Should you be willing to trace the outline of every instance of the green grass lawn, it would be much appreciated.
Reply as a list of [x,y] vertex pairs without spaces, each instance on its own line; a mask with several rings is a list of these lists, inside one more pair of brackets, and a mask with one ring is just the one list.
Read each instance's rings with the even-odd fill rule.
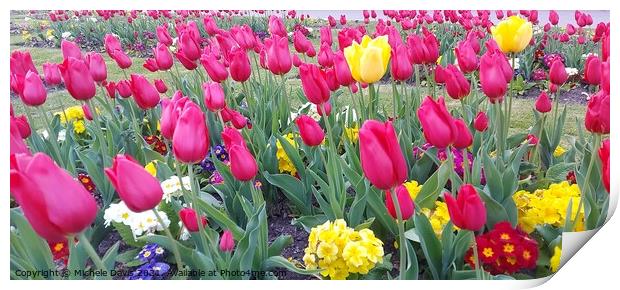
[[[511,133],[523,132],[532,126],[534,118],[532,111],[534,104],[534,100],[528,99],[519,99],[515,98],[513,101],[513,109],[511,127]],[[19,36],[14,36],[12,39],[11,51],[18,49],[25,49],[30,51],[35,64],[42,74],[42,64],[46,62],[54,62],[58,63],[62,61],[62,55],[60,49],[54,48],[42,48],[22,47],[18,41]],[[68,94],[66,90],[58,90],[48,94],[47,101],[43,106],[43,110],[51,112],[58,112],[62,110],[61,108],[80,104]],[[585,109],[584,105],[573,103],[567,104],[567,116],[565,128],[565,136],[563,143],[569,142],[568,138],[577,134],[577,125],[575,118],[579,119],[579,124],[583,120]],[[161,78],[171,87],[170,76],[167,72],[160,72],[152,73],[141,67],[145,59],[139,58],[133,58],[133,64],[128,73],[133,72],[147,75],[149,79]],[[385,108],[386,111],[391,112],[393,106],[392,99],[392,91],[391,86],[383,85],[380,88],[380,108]],[[108,73],[108,80],[116,81],[126,77],[120,68],[108,57],[106,53],[102,53],[106,60]],[[296,88],[300,88],[300,81],[296,77],[296,72],[292,71],[289,75],[288,84]],[[12,99],[11,101],[17,114],[23,114],[25,108],[18,99]],[[336,99],[339,105],[350,105],[350,97],[347,92]],[[44,125],[31,108],[35,122],[31,125],[36,129],[41,129]],[[450,108],[455,108],[461,104],[457,101],[447,98],[447,103]],[[291,104],[296,105],[300,104],[295,100]],[[181,72],[190,73],[183,69],[180,69]],[[168,95],[173,93],[170,89]],[[478,96],[482,93],[478,91]],[[200,66],[198,69],[204,69]]]

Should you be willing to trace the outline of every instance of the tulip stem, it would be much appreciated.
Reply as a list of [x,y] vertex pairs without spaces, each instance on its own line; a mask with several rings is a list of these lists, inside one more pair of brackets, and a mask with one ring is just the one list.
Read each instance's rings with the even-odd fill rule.
[[364,101],[364,97],[363,88],[361,84],[359,84],[360,102],[362,116],[362,120],[364,120],[368,119],[367,109]]
[[[158,221],[164,230],[166,236],[170,239],[171,243],[172,250],[175,258],[175,262],[177,263],[177,268],[180,270],[184,268],[180,257],[180,253],[176,241],[172,235],[169,229],[164,223],[156,208],[153,208],[152,210]],[[197,224],[201,225],[201,221]]]
[[[204,254],[208,254],[208,248],[207,244],[204,239],[203,232],[206,236],[206,232],[202,223],[202,216],[200,212],[197,207],[197,203],[196,200],[200,198],[200,194],[199,189],[195,187],[194,177],[195,179],[193,168],[193,164],[189,163],[188,165],[188,174],[190,182],[191,193],[190,198],[192,202],[191,208],[195,211],[199,230],[199,234],[201,242],[204,248]],[[182,179],[180,184],[183,184]],[[206,239],[209,239],[208,234]]]
[[399,280],[405,280],[406,264],[407,250],[408,252],[404,232],[404,221],[403,219],[399,201],[396,192],[396,188],[392,188],[389,192],[392,200],[393,205],[395,209],[397,217],[397,223],[399,239]]
[[39,113],[44,117],[44,120],[46,124],[48,133],[48,138],[49,140],[55,155],[56,155],[56,159],[60,166],[64,168],[65,168],[65,164],[60,151],[58,144],[58,138],[55,131],[52,129],[51,124],[46,112],[43,110],[42,106],[38,106]]
[[467,148],[463,148],[462,151],[462,156],[463,162],[462,160],[463,168],[463,182],[466,183],[471,183],[468,181],[470,173],[469,167],[468,152]]
[[[334,163],[328,163],[324,161],[330,183],[329,184],[331,191],[332,198],[337,201],[338,205],[337,211],[334,211],[334,215],[338,218],[342,218],[343,212],[342,205],[343,207],[343,198],[336,199],[336,195],[339,191],[340,186],[337,186],[338,178],[329,178],[338,175],[337,165],[338,166],[336,157],[338,156],[337,150],[334,144],[335,140],[331,125],[329,121],[329,117],[325,113],[325,102],[321,105],[324,113],[323,118],[326,128],[327,128],[329,149],[328,152],[328,160]],[[345,197],[341,193],[340,197]]]
[[475,266],[476,276],[478,280],[482,280],[484,277],[479,260],[479,258],[477,244],[475,236],[475,232],[472,231],[473,250],[474,262]]
[[[542,165],[542,157],[541,152],[539,152],[540,141],[538,141],[535,145],[532,157],[534,161],[538,163],[537,167],[539,171]],[[542,135],[544,131],[545,123],[547,114],[543,112],[538,138],[540,139],[538,140],[542,140]]]
[[93,117],[95,123],[94,125],[96,134],[100,144],[102,152],[101,153],[102,163],[103,163],[105,167],[109,166],[108,162],[106,162],[106,156],[109,152],[107,147],[107,143],[104,137],[103,132],[101,129],[101,124],[100,122],[98,112],[97,114],[96,109],[92,104],[90,99],[85,101]]
[[[502,112],[501,104],[498,102],[494,105],[495,109],[495,113],[497,122],[495,129],[496,139],[496,163],[499,164],[504,161],[503,160],[504,151],[503,144],[504,140],[502,139],[503,137],[503,133],[502,133],[504,125],[503,123]],[[501,168],[501,165],[500,167],[497,168]]]
[[[511,118],[512,106],[512,102],[514,97],[513,82],[514,76],[513,74],[509,87],[509,95],[506,106],[506,115],[505,119],[506,119],[504,130],[504,141],[507,137],[510,126]],[[514,71],[515,63],[515,57],[514,53],[511,53],[511,66]]]
[[[105,265],[90,242],[83,232],[79,234],[79,242],[83,243],[85,247],[84,247],[87,253],[97,268],[102,271],[103,276],[107,277],[107,270]],[[73,239],[73,237],[69,237],[68,239]]]
[[218,118],[221,124],[222,128],[223,131],[225,128],[225,123],[222,116],[221,111],[222,110],[218,110],[217,112]]

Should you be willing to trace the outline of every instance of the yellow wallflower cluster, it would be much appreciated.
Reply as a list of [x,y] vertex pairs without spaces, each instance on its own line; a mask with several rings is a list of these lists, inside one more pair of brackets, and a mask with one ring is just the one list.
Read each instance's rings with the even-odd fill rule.
[[[428,218],[436,235],[440,237],[444,227],[450,221],[450,217],[448,211],[446,203],[441,201],[435,201],[434,208],[421,208],[421,212]],[[414,179],[403,184],[408,191],[412,200],[415,200],[422,188],[422,185],[418,184]]]
[[418,184],[418,182],[414,180],[412,180],[407,182],[406,182],[403,184],[407,190],[412,200],[415,200],[418,194],[421,190],[422,189],[422,185]]
[[366,274],[378,263],[382,263],[384,253],[383,246],[383,242],[375,236],[372,230],[368,229],[364,229],[357,231],[348,227],[343,219],[338,219],[333,222],[329,221],[312,229],[308,239],[308,243],[303,260],[307,269],[322,269],[321,275],[329,278],[333,280],[339,280],[346,279],[351,273]]
[[560,247],[559,246],[555,246],[553,255],[550,259],[550,267],[552,271],[553,272],[557,272],[558,268],[559,270],[561,254],[562,251]]
[[350,140],[352,143],[356,143],[358,141],[359,135],[359,128],[356,124],[354,127],[351,127],[345,128],[345,135],[349,141]]
[[73,129],[76,134],[80,134],[85,133],[86,129],[84,121],[85,115],[84,117],[84,112],[81,106],[72,106],[61,112],[56,112],[55,115],[59,115],[61,124],[65,124],[68,122],[72,122],[73,126]]
[[559,157],[563,155],[566,151],[566,149],[559,145],[555,148],[555,149],[553,153],[554,158],[555,157]]
[[[291,175],[296,176],[297,170],[292,162],[290,158],[286,153],[280,141],[277,139],[276,145],[277,149],[276,156],[278,160],[278,167],[280,173],[288,173]],[[284,137],[293,147],[297,148],[297,144],[292,133],[285,135]]]
[[[565,181],[559,183],[551,184],[548,189],[539,189],[532,193],[524,190],[517,191],[513,196],[515,202],[518,209],[518,221],[521,228],[528,233],[531,233],[537,225],[548,224],[557,227],[563,227],[566,221],[567,210],[570,202],[572,201],[571,215],[570,220],[574,221],[577,215],[580,198],[580,191],[577,184],[570,184]],[[584,213],[583,207],[579,213],[575,230],[579,231],[583,230],[583,219]]]

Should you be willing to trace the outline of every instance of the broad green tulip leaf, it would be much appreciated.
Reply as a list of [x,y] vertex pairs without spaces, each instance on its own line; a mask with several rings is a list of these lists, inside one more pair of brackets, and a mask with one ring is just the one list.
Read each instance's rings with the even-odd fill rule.
[[280,236],[279,236],[269,245],[268,254],[269,257],[276,256],[280,255],[283,249],[293,243],[293,238],[289,235],[282,235]]
[[272,256],[265,260],[264,265],[265,269],[285,268],[290,271],[298,274],[307,275],[314,275],[319,273],[323,270],[319,269],[310,270],[299,268],[283,257],[281,256]]
[[430,223],[424,214],[416,214],[414,218],[415,228],[420,239],[420,244],[429,266],[433,279],[442,279],[440,275],[442,267],[442,249],[440,241],[438,240]]

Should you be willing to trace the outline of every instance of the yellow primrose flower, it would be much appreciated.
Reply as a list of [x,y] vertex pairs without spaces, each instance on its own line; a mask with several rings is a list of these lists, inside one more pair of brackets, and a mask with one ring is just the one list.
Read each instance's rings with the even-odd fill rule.
[[418,182],[414,180],[412,180],[407,182],[406,182],[403,184],[407,190],[412,200],[416,201],[415,200],[418,194],[421,190],[422,189],[422,185],[418,184]]
[[352,77],[357,81],[370,84],[378,81],[382,78],[386,71],[388,66],[391,53],[391,48],[388,42],[388,36],[380,36],[373,39],[366,35],[362,39],[361,44],[354,41],[352,45],[344,49],[344,55],[351,71]]
[[157,171],[156,162],[155,160],[150,162],[144,167],[146,171],[150,173],[152,176],[156,177]]
[[554,158],[555,157],[559,157],[563,155],[566,151],[566,149],[559,145],[555,148],[555,149],[553,153]]
[[85,132],[86,130],[85,125],[83,120],[78,120],[73,122],[73,131],[77,134],[81,134]]
[[[279,140],[276,143],[277,150],[276,155],[278,162],[278,168],[280,173],[288,173],[293,176],[296,176],[297,170],[289,157],[283,147]],[[297,148],[297,144],[292,133],[290,133],[283,137],[295,148]]]
[[529,43],[532,37],[533,32],[532,23],[531,23],[525,19],[515,15],[516,16],[511,16],[499,23],[498,25],[491,27],[491,34],[501,50],[505,53],[517,53],[523,50]]
[[554,253],[552,257],[550,259],[550,265],[552,272],[557,272],[558,268],[559,269],[561,257],[561,248],[558,246],[557,245],[554,249]]
[[345,128],[345,134],[348,139],[352,142],[354,143],[358,141],[359,135],[359,128],[356,124],[356,126],[347,128]]

